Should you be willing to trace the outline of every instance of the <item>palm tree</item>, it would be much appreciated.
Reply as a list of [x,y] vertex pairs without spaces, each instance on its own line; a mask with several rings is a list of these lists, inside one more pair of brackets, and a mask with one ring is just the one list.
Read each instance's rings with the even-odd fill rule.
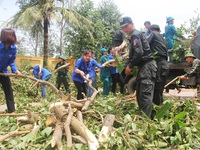
[[68,1],[70,0],[19,0],[16,2],[20,4],[20,11],[15,15],[11,21],[12,24],[16,27],[22,28],[24,30],[31,30],[31,31],[35,30],[35,35],[37,35],[37,32],[42,32],[40,28],[36,29],[35,27],[39,27],[38,23],[42,25],[40,27],[43,27],[44,40],[43,41],[44,45],[43,62],[43,67],[47,67],[48,58],[49,54],[48,43],[48,30],[50,26],[51,22],[51,20],[55,19],[58,23],[62,22],[60,15],[65,19],[68,20],[68,24],[73,23],[79,26],[79,19],[84,20],[85,23],[90,23],[90,21],[83,17],[79,14],[74,11],[70,8],[60,7],[58,7],[54,4],[59,1],[64,3],[64,1],[70,2]]

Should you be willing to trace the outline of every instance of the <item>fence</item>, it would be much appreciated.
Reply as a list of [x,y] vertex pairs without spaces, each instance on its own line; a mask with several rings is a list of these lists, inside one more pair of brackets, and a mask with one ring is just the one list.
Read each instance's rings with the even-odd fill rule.
[[[37,57],[27,56],[23,56],[17,55],[15,62],[17,66],[20,69],[18,70],[25,68],[27,66],[34,66],[38,64],[43,65],[43,57]],[[54,70],[55,66],[59,61],[59,59],[57,58],[48,58],[48,68]],[[75,59],[73,58],[68,58],[66,62],[71,64],[70,65],[69,67],[71,72],[72,72],[75,64]]]

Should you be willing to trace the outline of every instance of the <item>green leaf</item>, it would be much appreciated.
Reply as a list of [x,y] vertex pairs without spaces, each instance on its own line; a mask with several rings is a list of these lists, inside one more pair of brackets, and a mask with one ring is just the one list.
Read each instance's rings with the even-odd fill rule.
[[168,112],[166,111],[170,109],[172,104],[168,102],[167,102],[163,105],[165,106],[163,106],[159,109],[158,110],[156,113],[156,114],[155,118],[159,119],[163,117],[163,116]]
[[182,112],[181,112],[174,117],[175,120],[176,118],[176,120],[184,118],[186,116],[186,112],[184,111]]
[[45,136],[49,136],[50,135],[52,131],[52,127],[48,127],[44,129],[41,133],[41,135]]
[[130,115],[128,114],[126,114],[124,118],[124,122],[127,123],[132,121],[132,119]]

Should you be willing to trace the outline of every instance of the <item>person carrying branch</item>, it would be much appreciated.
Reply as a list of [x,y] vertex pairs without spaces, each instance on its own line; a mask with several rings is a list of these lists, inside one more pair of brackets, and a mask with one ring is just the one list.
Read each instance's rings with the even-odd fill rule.
[[[67,67],[65,68],[59,69],[57,73],[56,82],[58,90],[60,89],[61,84],[63,84],[67,93],[70,93],[69,84],[68,72],[69,68]],[[56,64],[55,69],[55,70],[60,67],[66,64],[66,62],[65,64],[66,58],[64,56],[60,56],[59,58],[59,62]]]
[[[195,57],[192,52],[188,52],[185,56],[185,59],[188,64],[190,64],[191,68],[190,69],[186,74],[179,77],[181,80],[186,80],[190,78],[190,77],[199,76],[200,76],[200,60],[196,58]],[[199,93],[199,90],[198,91]]]
[[77,89],[77,100],[83,99],[84,98],[83,94],[87,95],[87,91],[86,84],[89,78],[89,75],[91,71],[92,66],[93,68],[91,61],[90,62],[91,56],[91,51],[89,50],[84,50],[82,53],[82,57],[76,60],[76,61],[73,72],[72,73],[72,79]]
[[[50,79],[51,75],[51,73],[46,69],[41,67],[41,65],[37,65],[33,67],[30,67],[29,69],[29,73],[34,75],[35,77],[36,78],[44,81],[48,81]],[[46,97],[46,86],[43,84],[41,84],[42,98],[43,99],[47,98]]]
[[[15,45],[17,41],[16,35],[14,30],[8,28],[1,30],[1,34],[0,41],[1,39],[0,46],[0,73],[8,73],[7,67],[10,66],[11,68],[12,73],[19,75],[21,74],[16,65],[14,61],[15,61],[17,53],[17,49]],[[7,107],[7,112],[10,113],[15,112],[15,105],[12,86],[11,87],[11,82],[9,76],[0,76],[0,82],[2,85],[3,90],[5,95]]]
[[125,32],[129,37],[130,44],[129,53],[129,59],[128,64],[125,70],[125,72],[126,76],[130,75],[134,66],[138,66],[138,71],[136,79],[137,84],[136,91],[136,96],[139,107],[139,108],[147,117],[152,118],[152,104],[154,91],[154,87],[156,78],[157,65],[153,59],[152,53],[150,49],[149,44],[145,36],[141,32],[136,29],[132,20],[130,17],[124,17],[120,19],[120,26],[124,33]]

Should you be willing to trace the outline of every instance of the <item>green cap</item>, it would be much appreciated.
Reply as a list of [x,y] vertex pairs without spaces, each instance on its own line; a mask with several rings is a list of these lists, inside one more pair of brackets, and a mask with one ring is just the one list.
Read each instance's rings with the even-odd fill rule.
[[59,56],[59,60],[60,59],[66,60],[67,58],[63,56]]
[[105,48],[101,48],[100,51],[101,53],[109,51]]
[[185,54],[185,60],[187,57],[191,57],[195,58],[196,57],[192,54],[194,53],[188,52],[189,53]]

